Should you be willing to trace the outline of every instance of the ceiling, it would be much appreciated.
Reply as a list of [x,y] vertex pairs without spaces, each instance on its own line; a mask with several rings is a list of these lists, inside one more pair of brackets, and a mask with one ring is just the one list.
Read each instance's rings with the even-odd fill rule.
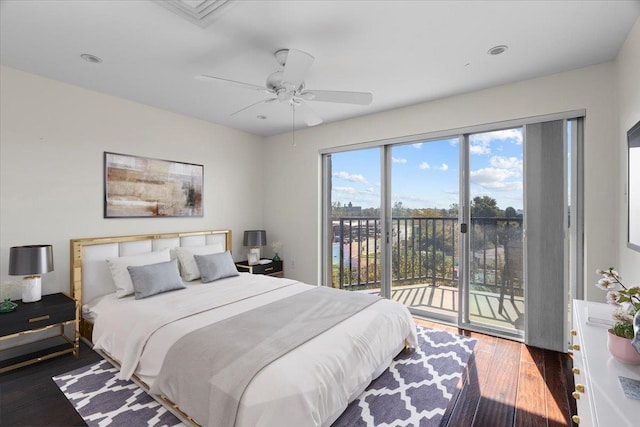
[[[273,54],[282,47],[309,52],[315,59],[305,81],[308,89],[372,92],[373,103],[363,106],[311,101],[307,104],[327,123],[383,111],[613,60],[640,13],[640,1],[364,1],[292,1],[220,0],[208,7],[202,0],[171,0],[189,11],[221,5],[198,24],[151,0],[29,0],[0,0],[0,60],[3,65],[152,106],[264,136],[290,131],[294,118],[288,103],[260,104],[235,115],[231,114],[266,97],[264,93],[216,81],[202,81],[194,77],[205,74],[263,86],[268,75],[279,68]],[[488,50],[497,45],[508,45],[508,50],[500,55],[488,55]],[[88,63],[79,57],[86,52],[102,59],[101,63]],[[296,129],[306,126],[300,117],[296,117]]]

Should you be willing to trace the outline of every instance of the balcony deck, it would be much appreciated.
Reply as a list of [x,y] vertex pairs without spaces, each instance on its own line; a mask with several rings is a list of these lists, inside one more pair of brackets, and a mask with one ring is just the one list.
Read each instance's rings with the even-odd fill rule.
[[[499,311],[500,293],[472,290],[469,297],[470,313],[471,320],[510,330],[520,330],[524,328],[524,302],[522,297],[515,295],[513,303],[508,295],[504,295],[502,312]],[[454,287],[425,285],[393,286],[391,293],[391,298],[410,308],[413,308],[433,313],[456,317],[458,309],[458,289]],[[372,292],[379,292],[379,290],[372,290]]]

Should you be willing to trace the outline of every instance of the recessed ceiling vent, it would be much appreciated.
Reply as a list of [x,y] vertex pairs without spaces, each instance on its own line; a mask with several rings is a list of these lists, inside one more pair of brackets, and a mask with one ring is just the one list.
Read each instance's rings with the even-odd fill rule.
[[209,26],[218,15],[236,0],[152,0],[157,4],[175,13],[193,23],[203,28]]

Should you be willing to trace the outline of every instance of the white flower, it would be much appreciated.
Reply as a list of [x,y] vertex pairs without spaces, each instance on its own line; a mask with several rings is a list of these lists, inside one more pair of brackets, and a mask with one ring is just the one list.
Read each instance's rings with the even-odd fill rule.
[[619,308],[614,311],[612,317],[617,321],[629,324],[633,324],[633,314],[630,314],[629,311],[622,308]]
[[615,305],[619,305],[618,302],[619,297],[620,299],[620,293],[616,291],[609,291],[606,296],[607,302],[610,304]]
[[596,283],[597,287],[603,290],[608,290],[615,289],[617,283],[611,280],[610,278],[605,277],[601,279]]

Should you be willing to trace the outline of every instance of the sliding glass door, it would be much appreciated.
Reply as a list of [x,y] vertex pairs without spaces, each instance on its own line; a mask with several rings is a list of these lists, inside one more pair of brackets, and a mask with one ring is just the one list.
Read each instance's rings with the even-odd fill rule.
[[501,124],[499,128],[486,125],[452,134],[428,135],[373,143],[347,151],[335,150],[323,153],[324,190],[323,195],[323,269],[324,283],[337,288],[376,293],[403,303],[412,313],[456,324],[465,328],[516,338],[541,347],[562,350],[564,331],[560,328],[551,334],[547,325],[567,319],[569,281],[578,289],[582,281],[580,176],[581,164],[582,121],[578,111]]
[[459,220],[459,142],[458,137],[394,145],[388,148],[391,152],[391,244],[391,298],[404,304],[414,313],[453,322],[457,321],[459,290]]
[[381,148],[371,148],[330,154],[325,159],[325,167],[328,171],[327,178],[330,188],[326,211],[330,221],[325,238],[330,251],[324,250],[327,255],[327,267],[331,272],[330,286],[347,290],[369,291],[381,294],[381,272],[382,254],[381,235],[382,231],[381,220]]
[[468,201],[470,220],[467,234],[469,241],[468,264],[468,282],[465,288],[465,296],[468,300],[468,322],[484,327],[519,334],[524,328],[524,292],[525,286],[524,259],[523,220],[526,214],[524,206],[523,163],[523,129],[519,127],[497,131],[468,134],[469,150],[468,160],[469,166],[468,183],[469,197]]

